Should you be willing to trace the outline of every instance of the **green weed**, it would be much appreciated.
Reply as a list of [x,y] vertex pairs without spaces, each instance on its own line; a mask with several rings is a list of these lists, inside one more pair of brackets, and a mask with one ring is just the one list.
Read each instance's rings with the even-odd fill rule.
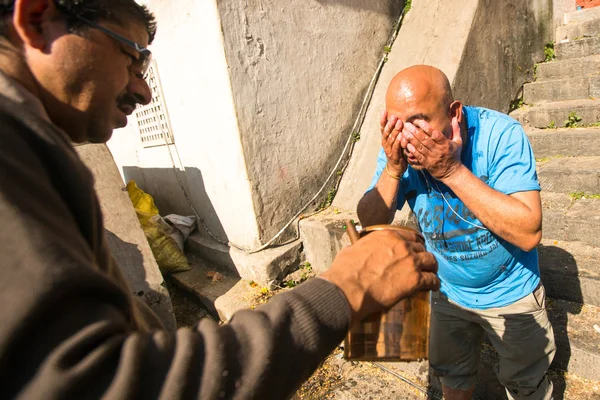
[[573,128],[578,126],[578,123],[583,119],[577,115],[575,111],[571,111],[568,116],[564,126],[567,128]]
[[551,61],[555,59],[554,42],[549,42],[545,45],[544,50],[544,61],[547,62]]

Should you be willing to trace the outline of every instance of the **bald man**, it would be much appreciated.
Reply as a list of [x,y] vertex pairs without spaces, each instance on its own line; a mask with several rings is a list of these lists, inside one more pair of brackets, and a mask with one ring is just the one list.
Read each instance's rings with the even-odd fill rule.
[[540,280],[536,247],[541,238],[542,217],[540,195],[533,154],[526,135],[518,122],[504,114],[483,108],[465,106],[454,100],[448,79],[441,71],[430,66],[416,65],[401,71],[391,81],[386,96],[386,108],[381,117],[382,148],[371,187],[358,204],[358,215],[363,226],[392,222],[396,210],[408,203],[416,216],[428,248],[438,259],[441,290],[432,297],[430,364],[441,379],[446,399],[470,399],[476,383],[482,337],[485,332],[500,355],[498,375],[510,399],[550,399],[552,394],[552,385],[545,375],[555,353],[554,335],[545,310],[545,292]]

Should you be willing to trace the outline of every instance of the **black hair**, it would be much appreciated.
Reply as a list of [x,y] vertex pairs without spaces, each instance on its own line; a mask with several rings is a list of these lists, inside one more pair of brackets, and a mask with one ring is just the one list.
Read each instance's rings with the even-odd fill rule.
[[[149,43],[152,43],[157,29],[155,17],[146,6],[137,4],[134,0],[50,0],[54,2],[58,10],[64,11],[70,31],[76,31],[84,27],[73,14],[83,17],[94,22],[103,21],[108,21],[116,23],[122,26],[126,25],[128,21],[132,20],[143,23],[149,36]],[[0,36],[6,36],[7,18],[13,15],[15,0],[0,0]]]

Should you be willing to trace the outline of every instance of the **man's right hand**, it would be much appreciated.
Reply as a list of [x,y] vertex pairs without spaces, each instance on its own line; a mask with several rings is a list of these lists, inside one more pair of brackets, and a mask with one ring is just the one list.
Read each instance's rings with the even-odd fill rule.
[[436,274],[438,266],[435,257],[430,253],[426,252],[422,236],[415,232],[401,232],[390,230],[374,231],[355,243],[339,252],[330,269],[322,274],[321,278],[325,279],[339,287],[346,297],[352,312],[352,323],[358,322],[371,313],[383,310],[392,306],[400,300],[409,296],[420,290],[439,290],[440,282]]
[[403,152],[401,145],[403,122],[397,116],[393,115],[389,116],[387,111],[383,111],[380,120],[380,129],[382,137],[382,146],[385,152],[387,159],[387,166],[389,173],[399,177],[403,175],[407,167],[407,162]]

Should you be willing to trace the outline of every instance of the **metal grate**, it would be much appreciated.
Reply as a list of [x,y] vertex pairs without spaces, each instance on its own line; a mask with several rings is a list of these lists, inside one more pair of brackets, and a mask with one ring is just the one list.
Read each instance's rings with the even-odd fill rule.
[[146,79],[152,93],[152,99],[150,103],[144,106],[139,106],[136,108],[135,115],[143,147],[149,147],[160,146],[174,143],[174,139],[166,107],[155,60],[153,59],[148,71],[148,75]]

